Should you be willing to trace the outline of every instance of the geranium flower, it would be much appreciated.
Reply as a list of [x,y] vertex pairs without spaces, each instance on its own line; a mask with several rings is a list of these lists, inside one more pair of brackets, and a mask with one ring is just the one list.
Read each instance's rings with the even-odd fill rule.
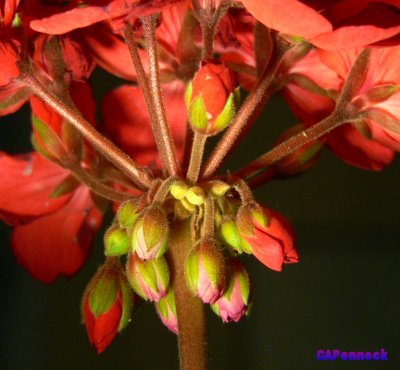
[[321,0],[306,1],[292,0],[283,1],[275,0],[241,0],[249,12],[258,20],[266,26],[286,34],[295,35],[305,38],[318,47],[329,50],[345,49],[368,45],[391,38],[400,32],[400,15],[398,11],[398,2],[391,0],[382,1],[362,0],[329,1]]
[[[289,103],[300,120],[307,125],[312,125],[331,113],[335,107],[334,99],[330,97],[338,94],[345,80],[361,49],[354,49],[350,50],[333,52],[318,50],[313,50],[290,70],[289,77],[290,83],[286,86],[285,93]],[[400,151],[400,137],[398,133],[382,128],[371,115],[356,128],[351,125],[341,126],[326,136],[326,143],[341,159],[352,165],[371,170],[381,170],[392,161],[395,151]],[[389,47],[385,48],[372,48],[367,75],[362,86],[353,99],[354,104],[364,104],[360,109],[370,109],[370,112],[384,115],[389,119],[398,120],[400,113],[398,109],[400,96],[396,86],[400,81],[400,77],[396,62],[400,54],[400,47]],[[367,95],[383,86],[387,94],[376,101],[370,101]],[[311,87],[307,87],[295,76],[302,76],[307,78],[326,93],[319,92]]]
[[63,169],[35,153],[19,156],[12,156],[2,153],[0,157],[0,172],[6,174],[0,184],[0,218],[15,226],[11,239],[13,250],[19,263],[25,267],[29,273],[39,280],[48,283],[52,282],[60,275],[72,276],[80,269],[90,253],[93,236],[100,226],[102,218],[100,211],[96,208],[90,196],[89,189],[82,185],[70,192],[59,197],[52,198],[51,195],[56,189],[69,175],[69,171]]

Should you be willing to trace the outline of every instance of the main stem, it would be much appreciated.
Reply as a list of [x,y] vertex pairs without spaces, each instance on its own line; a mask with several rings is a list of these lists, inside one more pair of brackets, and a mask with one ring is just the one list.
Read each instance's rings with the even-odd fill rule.
[[170,176],[178,176],[181,171],[179,164],[177,160],[175,147],[171,132],[168,124],[165,109],[162,93],[159,72],[157,40],[156,42],[155,32],[157,19],[157,15],[150,15],[142,19],[144,34],[149,57],[149,66],[150,88],[157,128],[160,135],[161,148],[160,152],[162,161]]
[[192,247],[190,224],[188,219],[183,221],[174,221],[171,226],[171,237],[169,247],[169,254],[173,275],[173,287],[175,295],[175,299],[178,323],[179,336],[178,337],[180,364],[180,370],[206,370],[206,357],[205,352],[206,348],[205,337],[205,320],[203,304],[199,298],[193,296],[186,284],[184,272],[187,257]]
[[127,155],[118,148],[110,141],[99,133],[96,129],[72,108],[66,105],[57,97],[49,91],[34,77],[29,74],[25,74],[20,78],[30,90],[63,117],[71,124],[106,158],[123,172],[143,189],[147,189],[152,184],[152,177]]

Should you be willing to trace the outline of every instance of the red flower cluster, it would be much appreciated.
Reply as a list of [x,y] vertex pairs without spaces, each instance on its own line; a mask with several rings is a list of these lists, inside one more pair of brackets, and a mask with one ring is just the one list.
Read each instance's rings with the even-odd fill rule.
[[[347,163],[366,169],[382,170],[400,149],[400,69],[397,64],[400,54],[400,2],[396,0],[376,1],[364,0],[316,1],[241,0],[242,5],[225,1],[154,0],[33,1],[5,0],[0,7],[0,115],[12,114],[27,102],[31,108],[34,152],[21,155],[0,154],[0,170],[4,175],[0,184],[0,218],[14,227],[12,247],[18,261],[37,279],[49,283],[61,275],[71,276],[78,271],[89,256],[94,235],[101,225],[104,212],[110,200],[120,204],[127,195],[138,195],[137,204],[125,203],[129,222],[114,221],[109,256],[129,254],[128,281],[143,298],[157,301],[156,308],[163,322],[175,332],[179,333],[173,289],[157,275],[168,268],[166,259],[159,260],[167,248],[169,232],[155,246],[150,243],[159,224],[143,214],[155,209],[169,228],[168,216],[174,213],[174,220],[190,218],[194,229],[211,213],[210,232],[197,230],[194,234],[207,233],[207,238],[197,239],[187,268],[191,289],[220,315],[224,321],[238,321],[250,308],[250,287],[248,274],[239,262],[215,255],[220,243],[232,255],[250,253],[272,270],[280,271],[283,264],[299,261],[290,222],[270,208],[253,208],[254,200],[237,188],[231,175],[212,180],[213,171],[201,173],[201,163],[188,162],[192,141],[200,146],[190,154],[202,156],[206,137],[217,134],[230,125],[226,138],[234,140],[216,148],[228,151],[270,95],[281,90],[300,123],[290,128],[281,141],[302,132],[304,141],[308,134],[302,128],[311,128],[340,111],[349,121],[313,140],[294,147],[291,155],[260,167],[259,162],[247,172],[247,179],[268,167],[267,175],[287,177],[303,173],[317,162],[319,150],[325,144]],[[96,274],[84,297],[83,314],[91,343],[101,353],[127,322],[126,313],[132,300],[125,274],[113,260]],[[136,183],[99,149],[98,141],[87,139],[94,127],[127,154],[126,161],[133,159],[151,183],[144,193],[140,181]],[[123,80],[120,86],[106,94],[101,103],[101,125],[96,124],[96,106],[89,78],[97,66]],[[152,34],[157,44],[156,56],[150,53],[148,28],[140,26],[140,18],[160,12],[156,31]],[[159,144],[164,141],[164,151],[177,151],[173,171],[165,165]],[[240,88],[250,92],[240,111]],[[68,122],[85,121],[84,131],[71,126]],[[156,123],[162,135],[154,138],[152,129]],[[151,99],[156,109],[145,109]],[[112,243],[123,238],[123,248]],[[163,121],[169,121],[170,139]],[[226,263],[226,278],[219,268]],[[172,180],[181,182],[172,191]],[[206,212],[208,196],[213,200]],[[165,104],[156,104],[160,95]],[[211,168],[214,157],[204,167]]]

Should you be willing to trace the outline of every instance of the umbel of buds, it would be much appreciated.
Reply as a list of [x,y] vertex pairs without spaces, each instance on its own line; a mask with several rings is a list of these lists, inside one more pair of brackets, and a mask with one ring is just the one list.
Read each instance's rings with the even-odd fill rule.
[[[230,181],[214,180],[192,185],[182,179],[170,178],[160,184],[153,196],[145,199],[141,203],[127,202],[121,205],[112,225],[105,234],[104,243],[107,260],[90,283],[83,299],[83,313],[90,340],[99,352],[103,351],[119,331],[126,325],[133,293],[148,301],[152,301],[163,324],[173,332],[178,334],[178,325],[174,291],[169,264],[175,253],[171,249],[176,245],[169,245],[170,224],[178,220],[190,226],[190,237],[188,241],[184,269],[184,280],[189,291],[211,307],[225,322],[238,322],[250,309],[250,283],[247,271],[236,257],[243,253],[253,255],[269,268],[280,272],[283,263],[297,262],[298,258],[294,243],[294,235],[289,223],[277,212],[259,205],[253,198],[246,184],[237,178]],[[121,268],[119,258],[125,256],[126,260],[125,269]]]
[[101,266],[88,285],[84,293],[82,300],[82,317],[86,327],[90,343],[94,346],[98,353],[102,353],[119,332],[124,329],[130,320],[131,313],[133,305],[133,293],[130,288],[121,265],[117,258],[113,257],[107,259],[105,263]]
[[185,98],[188,112],[188,118],[194,130],[206,135],[215,135],[221,131],[229,125],[237,109],[237,99],[236,80],[232,71],[224,64],[220,62],[210,62],[203,65],[194,76],[193,80],[187,87]]

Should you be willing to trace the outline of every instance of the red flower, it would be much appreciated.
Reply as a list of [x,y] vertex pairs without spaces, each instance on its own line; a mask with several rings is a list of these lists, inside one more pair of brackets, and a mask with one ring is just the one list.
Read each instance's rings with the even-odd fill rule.
[[34,152],[28,155],[16,157],[0,154],[0,171],[6,175],[0,184],[0,217],[7,222],[16,225],[12,235],[12,247],[18,261],[22,265],[36,278],[47,283],[54,281],[59,275],[71,276],[79,270],[88,257],[93,237],[100,226],[102,217],[100,212],[96,208],[90,196],[89,191],[85,186],[79,186],[74,191],[53,199],[51,195],[59,184],[68,176],[69,172],[50,162]]
[[[400,151],[400,122],[400,113],[399,109],[400,93],[396,88],[400,81],[400,74],[396,64],[400,54],[400,47],[372,48],[366,79],[351,101],[361,109],[369,111],[364,122],[356,127],[352,125],[342,126],[327,135],[327,145],[342,159],[349,164],[366,169],[380,171],[393,160],[394,151]],[[331,52],[319,50],[313,50],[290,70],[289,79],[293,82],[286,85],[286,96],[297,117],[309,126],[319,121],[331,113],[335,106],[334,97],[337,96],[355,61],[361,50],[357,49],[343,51]],[[307,77],[314,84],[322,88],[322,93],[311,87],[303,84],[296,79],[296,75]],[[392,121],[393,129],[383,128],[375,119],[386,119]]]
[[266,26],[284,33],[304,37],[316,46],[329,50],[334,50],[358,47],[367,45],[391,38],[400,32],[400,15],[398,11],[398,2],[391,0],[381,1],[363,0],[330,1],[320,0],[311,1],[287,0],[283,1],[277,0],[241,0],[250,13],[258,20]]

